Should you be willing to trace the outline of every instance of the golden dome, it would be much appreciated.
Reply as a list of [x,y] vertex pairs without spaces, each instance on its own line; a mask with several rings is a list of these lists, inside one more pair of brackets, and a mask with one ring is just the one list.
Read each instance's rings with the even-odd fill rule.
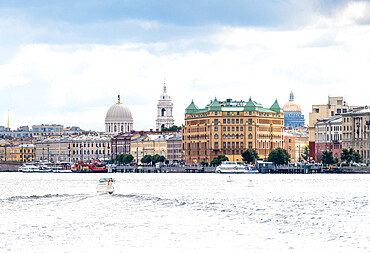
[[283,107],[283,111],[301,111],[301,107],[297,104],[292,101],[288,101],[290,102],[285,103]]
[[294,101],[294,95],[292,91],[289,96],[289,102],[285,103],[283,107],[283,111],[301,111],[301,107],[297,104]]

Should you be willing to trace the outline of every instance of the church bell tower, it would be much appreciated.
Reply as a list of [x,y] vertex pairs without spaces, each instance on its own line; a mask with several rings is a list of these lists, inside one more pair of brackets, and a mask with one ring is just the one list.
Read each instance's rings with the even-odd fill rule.
[[161,130],[164,128],[169,128],[173,126],[174,125],[173,112],[173,104],[171,98],[167,93],[167,90],[166,83],[164,80],[163,92],[161,95],[159,101],[158,99],[157,110],[156,128],[157,130]]

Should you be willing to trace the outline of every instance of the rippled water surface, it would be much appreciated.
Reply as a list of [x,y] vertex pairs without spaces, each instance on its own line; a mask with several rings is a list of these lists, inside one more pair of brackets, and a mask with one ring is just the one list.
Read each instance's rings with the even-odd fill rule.
[[[370,252],[370,210],[369,205],[370,175],[325,175],[321,174],[303,175],[231,175],[232,182],[227,182],[229,175],[208,174],[51,174],[0,173],[0,252],[8,251],[15,252],[223,252]],[[95,188],[100,177],[112,176],[115,180],[115,191],[114,195],[96,194]],[[249,187],[251,179],[253,187]]]

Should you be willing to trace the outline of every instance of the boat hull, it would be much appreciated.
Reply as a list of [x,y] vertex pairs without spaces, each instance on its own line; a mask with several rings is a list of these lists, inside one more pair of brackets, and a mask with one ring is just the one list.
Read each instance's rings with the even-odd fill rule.
[[107,173],[107,170],[72,170],[73,173]]

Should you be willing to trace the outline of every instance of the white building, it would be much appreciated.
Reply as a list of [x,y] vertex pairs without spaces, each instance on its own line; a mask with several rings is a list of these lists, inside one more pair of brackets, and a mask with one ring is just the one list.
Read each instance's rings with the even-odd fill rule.
[[165,82],[163,88],[163,92],[161,95],[159,101],[158,99],[157,110],[156,128],[157,130],[161,130],[164,128],[169,128],[173,126],[174,125],[173,112],[173,104],[170,96],[167,93],[166,84]]
[[120,102],[120,96],[118,96],[118,102],[109,108],[105,118],[105,132],[109,134],[117,134],[127,132],[133,130],[133,118],[130,109],[125,105]]

